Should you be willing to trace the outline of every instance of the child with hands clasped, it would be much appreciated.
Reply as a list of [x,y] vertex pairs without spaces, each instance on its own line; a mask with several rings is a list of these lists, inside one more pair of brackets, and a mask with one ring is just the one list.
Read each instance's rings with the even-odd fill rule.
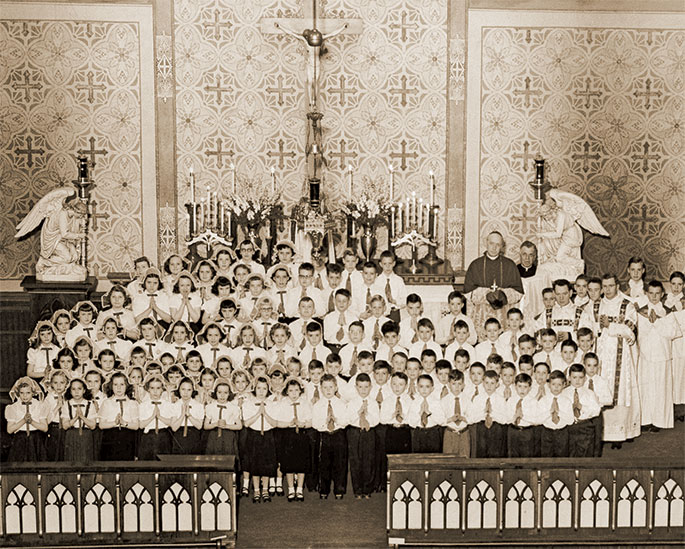
[[100,460],[117,461],[131,461],[135,458],[136,436],[139,425],[139,404],[130,397],[132,389],[126,376],[123,372],[115,372],[111,377],[107,385],[108,398],[103,402],[99,412],[99,423],[102,434]]
[[7,423],[7,431],[12,441],[7,460],[11,462],[26,461],[42,461],[46,458],[44,452],[45,437],[48,427],[45,415],[45,409],[40,400],[43,394],[38,384],[31,377],[25,376],[16,381],[10,392],[10,396],[14,402],[6,407],[4,412]]
[[154,460],[158,454],[171,454],[171,440],[170,429],[175,408],[168,398],[164,398],[165,380],[161,374],[151,374],[144,380],[144,386],[148,396],[139,406],[139,428],[141,432],[138,453],[138,460]]
[[213,400],[205,408],[205,418],[204,429],[209,431],[205,453],[209,455],[233,455],[238,456],[238,431],[242,428],[241,411],[236,402],[230,402],[229,397],[231,396],[230,383],[227,379],[218,378],[214,383]]
[[200,402],[196,400],[197,392],[193,381],[190,377],[186,377],[181,380],[175,393],[178,399],[174,404],[174,412],[171,427],[173,432],[172,439],[172,453],[177,454],[199,454],[203,453],[202,442],[202,431],[204,419],[204,408]]
[[95,453],[95,441],[94,430],[97,425],[97,406],[92,401],[92,396],[85,383],[81,378],[73,378],[67,388],[61,418],[61,425],[65,432],[63,438],[63,461],[76,461],[88,464],[99,457]]

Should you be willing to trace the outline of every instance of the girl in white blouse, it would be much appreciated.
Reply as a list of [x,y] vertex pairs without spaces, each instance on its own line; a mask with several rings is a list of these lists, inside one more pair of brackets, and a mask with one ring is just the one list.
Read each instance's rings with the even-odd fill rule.
[[203,453],[202,442],[202,430],[204,419],[204,406],[196,400],[197,393],[192,378],[186,377],[180,381],[178,388],[175,392],[178,399],[174,404],[173,417],[171,424],[173,443],[172,450],[174,454],[197,455]]
[[61,417],[61,426],[64,431],[63,440],[63,461],[76,461],[84,463],[89,463],[99,458],[95,453],[95,442],[94,431],[97,426],[97,405],[92,401],[92,397],[83,379],[77,377],[72,379],[66,392]]
[[27,352],[27,375],[32,378],[41,379],[45,376],[61,348],[56,344],[57,340],[53,325],[47,321],[41,321],[36,326],[33,333],[29,339],[30,347]]
[[230,390],[230,383],[227,379],[219,378],[214,383],[213,400],[206,405],[204,429],[209,431],[205,453],[211,455],[217,454],[238,456],[238,431],[243,427],[240,418],[240,410],[236,402],[229,402]]
[[7,461],[41,461],[45,459],[44,454],[45,433],[47,429],[47,423],[44,413],[45,409],[40,401],[44,395],[37,383],[29,377],[22,377],[14,385],[10,391],[10,396],[14,402],[6,407],[4,412],[7,423],[7,431],[11,438],[11,445]]
[[118,461],[133,460],[136,454],[136,437],[139,424],[139,404],[131,398],[131,386],[124,372],[115,372],[107,384],[107,392],[109,396],[102,404],[99,414],[99,424],[102,431],[101,453],[100,460]]

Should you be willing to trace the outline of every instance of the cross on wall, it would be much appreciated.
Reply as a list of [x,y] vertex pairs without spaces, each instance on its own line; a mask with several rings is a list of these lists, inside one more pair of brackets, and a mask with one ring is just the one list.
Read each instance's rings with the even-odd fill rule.
[[213,10],[214,18],[209,22],[203,22],[202,25],[205,29],[212,29],[214,33],[214,39],[218,41],[221,37],[221,31],[224,27],[229,30],[232,28],[232,22],[228,21],[222,21],[220,18],[220,11],[217,9]]
[[529,151],[530,143],[526,140],[523,144],[523,153],[515,153],[511,156],[515,159],[520,158],[522,161],[522,168],[524,171],[528,171],[529,160],[533,158]]
[[402,75],[400,79],[401,84],[401,88],[392,88],[387,91],[392,94],[398,94],[402,95],[400,103],[403,107],[407,105],[407,95],[414,93],[418,93],[416,88],[407,88],[407,81],[408,77],[406,75]]
[[583,163],[582,168],[585,173],[589,170],[589,160],[600,160],[600,154],[598,153],[590,154],[590,144],[588,140],[583,143],[583,153],[576,153],[572,154],[572,160],[582,160]]
[[401,152],[391,152],[389,156],[393,159],[400,159],[400,168],[404,171],[408,167],[406,162],[407,158],[412,158],[416,159],[419,155],[415,152],[409,153],[406,150],[407,145],[407,141],[403,139],[400,143],[401,148]]
[[530,99],[531,95],[541,95],[543,91],[539,90],[531,90],[531,78],[527,75],[524,80],[525,89],[517,89],[513,90],[513,94],[518,96],[523,95],[524,97],[524,105],[526,108],[530,107]]
[[590,108],[591,104],[591,97],[601,97],[602,93],[599,91],[591,91],[591,78],[587,77],[585,80],[585,89],[581,91],[575,91],[574,95],[585,97],[585,108]]
[[26,155],[27,161],[26,165],[29,167],[33,167],[33,155],[42,155],[46,153],[43,148],[36,149],[32,149],[33,139],[30,135],[26,139],[26,147],[22,149],[18,148],[14,150],[17,155]]
[[98,220],[104,220],[109,219],[109,213],[99,213],[97,209],[98,207],[98,203],[96,199],[91,199],[88,204],[89,206],[89,216],[92,220],[92,229],[97,232],[98,228]]
[[651,89],[652,83],[651,79],[647,78],[645,81],[645,91],[641,91],[635,90],[634,95],[638,100],[641,96],[645,98],[645,103],[644,108],[649,109],[651,105],[651,96],[661,97],[662,93],[661,91],[654,91]]
[[404,9],[401,13],[401,18],[399,23],[391,23],[390,26],[391,29],[400,30],[400,38],[402,42],[406,42],[407,38],[407,30],[414,30],[418,29],[418,25],[416,22],[412,23],[407,23],[408,14]]
[[634,154],[630,157],[634,160],[638,161],[642,160],[642,169],[645,173],[649,171],[649,161],[652,160],[658,161],[661,157],[658,153],[649,154],[650,145],[649,142],[645,141],[642,148],[643,150],[643,154]]
[[11,86],[13,89],[18,90],[20,89],[24,91],[25,98],[26,102],[30,102],[31,100],[30,92],[33,90],[38,90],[42,89],[43,85],[37,82],[30,83],[30,72],[27,70],[22,73],[23,79],[23,83],[14,81]]
[[295,156],[295,152],[284,152],[285,144],[283,139],[278,139],[278,151],[269,151],[265,154],[271,158],[278,157],[278,165],[279,169],[283,169],[285,167],[284,158],[287,157],[291,157],[291,158]]
[[283,83],[284,76],[280,73],[276,78],[278,86],[267,87],[266,90],[269,93],[274,93],[278,94],[278,98],[277,102],[280,107],[284,104],[284,94],[289,93],[295,93],[295,89],[292,87],[285,87]]
[[226,156],[230,158],[235,154],[232,150],[223,150],[223,141],[220,137],[216,139],[216,146],[215,150],[205,150],[204,154],[209,157],[216,156],[216,162],[217,168],[223,168],[223,157]]
[[329,93],[339,95],[339,101],[341,106],[345,106],[346,94],[353,94],[359,91],[355,88],[347,88],[345,84],[346,80],[345,75],[340,75],[339,80],[339,86],[336,88],[332,87],[328,89]]
[[339,167],[344,168],[347,163],[347,158],[357,158],[357,151],[350,151],[346,150],[347,143],[345,139],[340,139],[340,152],[330,152],[329,155],[330,157],[339,158]]
[[216,94],[216,100],[218,104],[222,104],[223,97],[222,94],[227,93],[234,90],[230,87],[222,87],[222,79],[220,75],[216,77],[216,84],[212,86],[213,85],[208,85],[203,88],[206,92]]
[[96,160],[96,155],[101,155],[106,156],[109,152],[105,149],[96,149],[95,144],[96,138],[92,136],[89,139],[90,149],[79,149],[77,152],[79,156],[90,156],[90,166],[93,167],[96,165],[95,158]]
[[87,84],[76,85],[76,89],[79,91],[88,90],[88,96],[87,98],[88,102],[92,104],[94,101],[94,90],[101,91],[105,90],[105,84],[94,84],[94,75],[93,71],[89,71],[86,76],[87,76]]

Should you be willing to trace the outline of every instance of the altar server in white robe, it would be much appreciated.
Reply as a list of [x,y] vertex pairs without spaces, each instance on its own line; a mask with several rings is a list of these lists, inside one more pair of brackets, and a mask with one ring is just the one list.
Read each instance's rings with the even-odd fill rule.
[[685,281],[685,274],[679,271],[674,271],[670,277],[670,291],[664,304],[674,310],[673,314],[681,329],[684,336],[674,339],[672,343],[673,396],[674,403],[676,407],[675,413],[676,419],[685,420],[685,298],[683,294],[683,284]]
[[673,395],[673,379],[671,345],[673,339],[682,336],[681,328],[671,310],[664,307],[661,302],[664,291],[660,281],[650,281],[647,291],[648,304],[638,309],[638,344],[639,348],[638,379],[641,407],[641,425],[656,428],[672,428],[674,424]]
[[640,402],[636,371],[631,350],[635,343],[636,311],[631,302],[618,291],[618,283],[616,275],[605,275],[602,279],[602,287],[604,294],[599,309],[597,352],[601,366],[601,375],[609,384],[613,397],[613,407],[604,412],[604,440],[613,443],[617,447],[624,441],[640,435]]

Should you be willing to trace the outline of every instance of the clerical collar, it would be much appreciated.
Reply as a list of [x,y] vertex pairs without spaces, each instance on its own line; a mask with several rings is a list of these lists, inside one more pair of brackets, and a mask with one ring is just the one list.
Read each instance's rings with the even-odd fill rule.
[[486,252],[485,255],[488,259],[493,260],[497,260],[500,256],[500,254],[494,257],[490,256],[491,255]]

